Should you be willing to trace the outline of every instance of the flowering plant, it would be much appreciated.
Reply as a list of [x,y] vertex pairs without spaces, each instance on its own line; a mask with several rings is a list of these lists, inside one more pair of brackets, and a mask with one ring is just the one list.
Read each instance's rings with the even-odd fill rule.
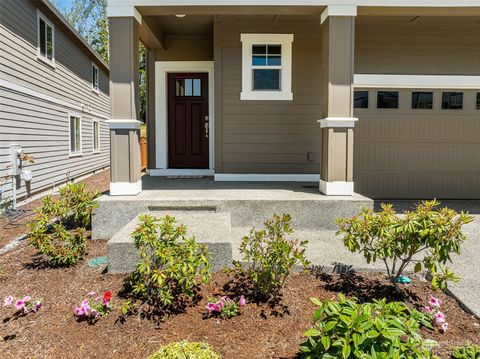
[[42,308],[43,304],[41,300],[36,298],[33,298],[28,294],[20,298],[16,298],[11,295],[7,296],[4,300],[4,306],[9,307],[14,306],[18,311],[22,311],[26,315],[31,313],[35,313]]
[[206,307],[205,307],[209,315],[216,313],[221,315],[219,316],[225,319],[230,318],[237,316],[239,312],[239,308],[246,305],[246,300],[243,295],[239,297],[238,303],[233,300],[227,296],[223,296],[219,298],[210,298],[207,303]]
[[432,323],[437,327],[439,327],[441,332],[444,333],[448,330],[448,326],[449,326],[448,322],[446,322],[446,317],[444,313],[440,311],[440,304],[441,304],[440,300],[432,296],[431,295],[428,301],[428,305],[424,308],[424,311],[432,316]]
[[85,319],[94,322],[101,316],[107,315],[108,313],[112,311],[113,307],[111,304],[112,293],[109,291],[104,292],[103,296],[98,296],[94,298],[95,292],[92,291],[88,293],[86,298],[81,302],[80,306],[74,308],[74,314],[77,318],[81,319]]

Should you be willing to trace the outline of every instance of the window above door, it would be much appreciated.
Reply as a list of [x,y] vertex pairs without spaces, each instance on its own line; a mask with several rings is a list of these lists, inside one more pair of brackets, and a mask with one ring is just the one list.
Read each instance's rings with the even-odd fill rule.
[[293,95],[291,87],[292,81],[292,50],[293,34],[241,34],[242,48],[242,85],[241,100],[293,100]]

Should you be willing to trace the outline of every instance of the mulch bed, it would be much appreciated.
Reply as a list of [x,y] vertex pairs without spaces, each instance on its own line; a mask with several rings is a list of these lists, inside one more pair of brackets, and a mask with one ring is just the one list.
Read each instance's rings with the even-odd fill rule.
[[[28,231],[27,224],[34,218],[35,214],[34,209],[40,206],[43,199],[39,198],[18,207],[22,213],[13,217],[0,217],[0,248],[2,247],[11,241],[21,236]],[[89,177],[79,182],[85,182],[91,190],[97,190],[103,193],[109,190],[110,176],[110,170],[105,170]],[[47,192],[46,195],[50,193]]]
[[[34,259],[34,249],[23,246],[0,256],[0,264],[3,269],[0,275],[0,300],[10,294],[22,295],[23,289],[29,288],[35,296],[42,297],[45,305],[38,313],[25,317],[11,318],[15,309],[0,307],[0,358],[145,358],[167,342],[184,340],[209,342],[224,358],[240,359],[245,358],[295,358],[299,344],[303,341],[302,333],[311,326],[311,316],[315,308],[308,298],[333,299],[338,292],[356,296],[364,301],[379,298],[400,299],[392,287],[388,285],[382,274],[366,273],[350,277],[341,277],[337,275],[319,275],[293,274],[287,280],[280,305],[273,308],[265,304],[259,305],[251,303],[241,309],[241,315],[229,320],[204,317],[206,300],[212,295],[229,294],[224,290],[232,278],[223,273],[216,273],[210,284],[202,287],[200,302],[183,313],[169,317],[161,324],[134,316],[128,317],[124,323],[119,321],[121,301],[119,297],[125,276],[105,274],[104,268],[89,268],[86,260],[69,269],[56,269],[45,267]],[[451,329],[445,334],[423,330],[424,337],[434,338],[442,344],[436,352],[443,358],[448,358],[452,347],[469,342],[480,344],[480,322],[463,311],[453,299],[442,293],[435,293],[443,303],[443,308]],[[97,292],[113,290],[114,312],[93,325],[83,322],[77,322],[71,311],[91,289]],[[412,306],[423,306],[431,293],[426,282],[415,281],[405,289],[406,295],[405,301]],[[102,241],[89,242],[89,252],[86,259],[106,254],[106,243]]]

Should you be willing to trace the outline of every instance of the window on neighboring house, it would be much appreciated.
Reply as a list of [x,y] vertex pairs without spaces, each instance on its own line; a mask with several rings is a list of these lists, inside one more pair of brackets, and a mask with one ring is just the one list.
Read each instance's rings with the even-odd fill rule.
[[354,94],[354,108],[359,109],[363,108],[364,109],[368,108],[369,106],[369,95],[368,91],[355,91]]
[[93,123],[93,152],[99,152],[100,150],[100,127],[99,122],[94,120],[92,123]]
[[433,93],[431,92],[412,92],[412,109],[433,109]]
[[96,92],[99,92],[99,72],[98,67],[94,64],[92,64],[92,90]]
[[54,46],[54,25],[42,14],[39,12],[37,13],[38,31],[37,37],[38,45],[38,57],[49,61],[53,63],[55,61]]
[[454,109],[456,110],[463,109],[463,92],[443,92],[442,95],[442,109]]
[[71,115],[69,120],[70,122],[70,155],[80,155],[82,151],[81,134],[81,118],[77,116]]
[[292,50],[293,34],[241,34],[242,48],[242,87],[241,100],[292,100],[293,96],[291,88],[292,78]]
[[480,92],[477,92],[476,95],[476,109],[479,110],[480,110]]
[[399,95],[398,91],[378,91],[377,94],[377,108],[382,109],[398,109],[399,105]]

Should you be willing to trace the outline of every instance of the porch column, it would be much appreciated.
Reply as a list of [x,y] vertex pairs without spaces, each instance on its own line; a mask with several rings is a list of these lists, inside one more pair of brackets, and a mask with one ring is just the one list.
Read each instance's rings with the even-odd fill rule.
[[138,121],[139,99],[138,78],[139,74],[138,47],[139,40],[138,29],[138,20],[133,17],[109,17],[110,35],[110,89],[111,119],[107,121],[110,126],[111,172],[110,195],[136,195],[141,192],[140,133],[140,121]]
[[354,188],[353,179],[353,139],[354,125],[357,119],[353,117],[353,88],[354,66],[354,38],[356,6],[328,6],[321,17],[323,36],[323,80],[322,103],[322,119],[318,121],[320,123],[322,140],[322,154],[320,184],[320,191],[327,195],[353,195]]

